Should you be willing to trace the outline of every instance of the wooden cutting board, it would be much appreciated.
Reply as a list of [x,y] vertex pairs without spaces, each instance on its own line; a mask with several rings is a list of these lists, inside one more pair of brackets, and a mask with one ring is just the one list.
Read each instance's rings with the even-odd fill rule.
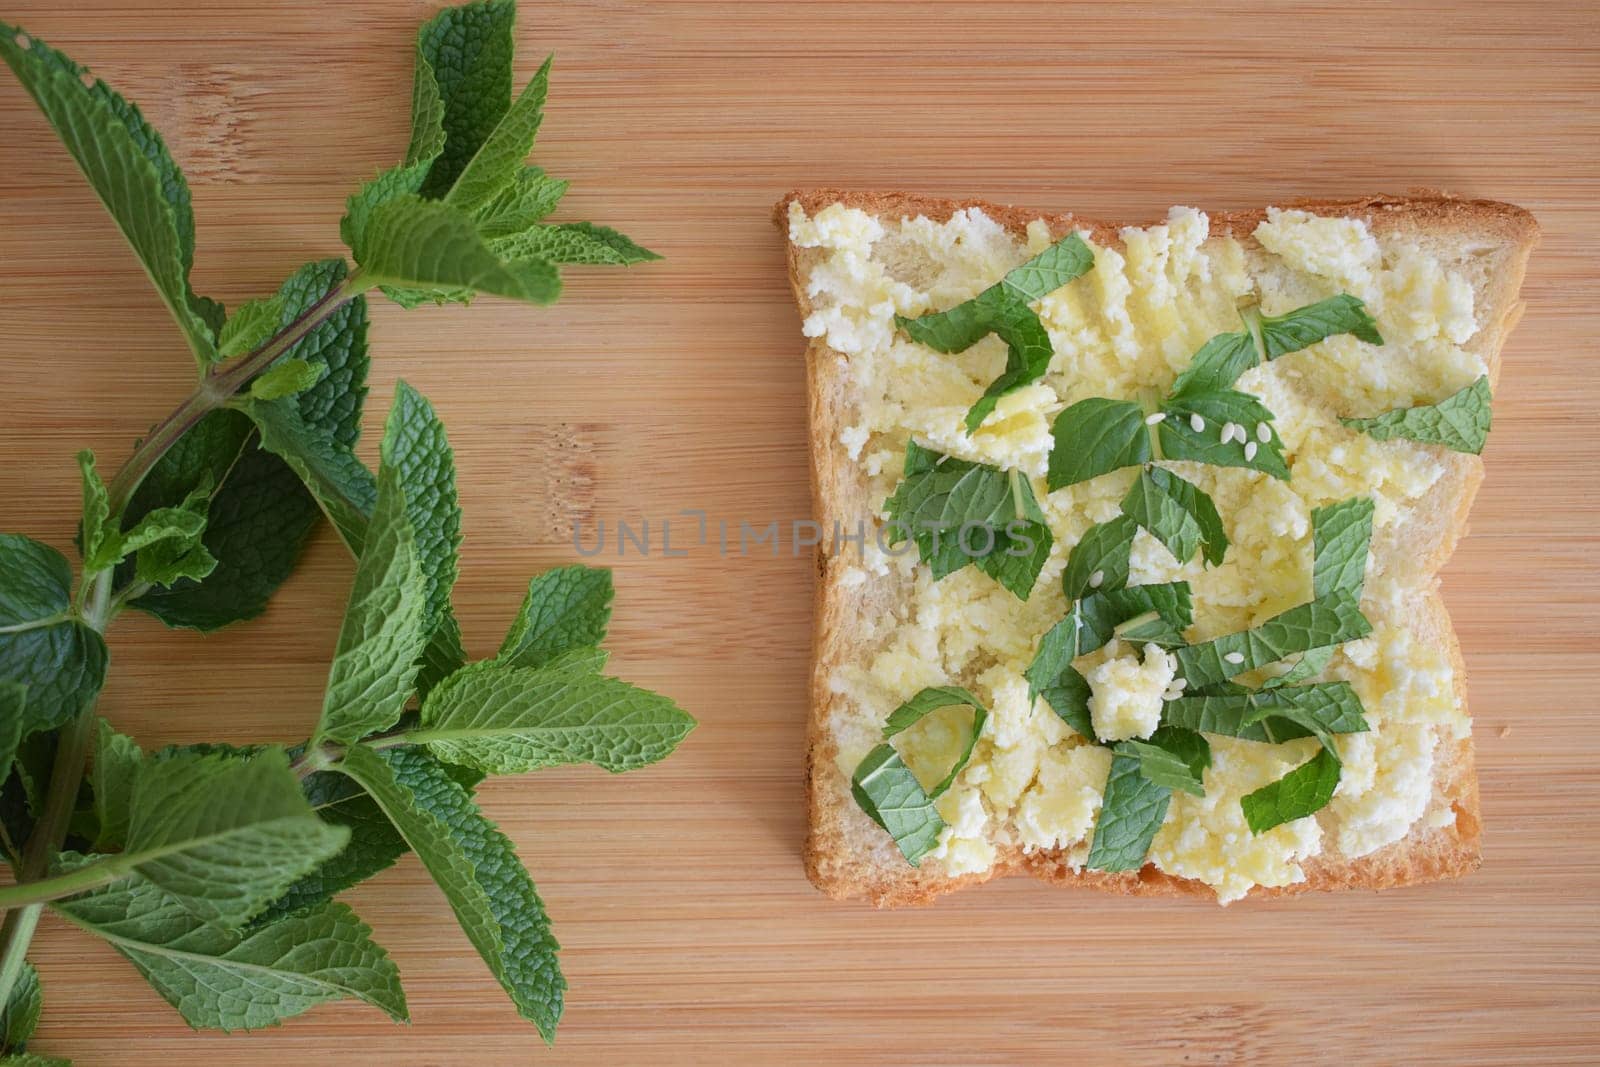
[[[361,1004],[325,1006],[267,1033],[195,1035],[109,948],[49,919],[36,941],[47,1001],[36,1050],[90,1064],[396,1064],[1174,1062],[1576,1063],[1600,1061],[1600,851],[1597,567],[1596,296],[1600,273],[1600,11],[1590,2],[1240,7],[527,2],[519,34],[519,85],[549,49],[559,54],[537,161],[574,184],[566,216],[613,223],[668,258],[630,271],[576,270],[558,307],[373,308],[374,418],[401,376],[432,397],[453,431],[467,534],[457,605],[472,651],[492,651],[532,572],[573,559],[572,522],[661,521],[689,508],[737,523],[804,518],[808,506],[801,340],[768,210],[787,188],[823,184],[975,196],[1112,218],[1155,219],[1173,202],[1216,208],[1430,186],[1527,205],[1546,229],[1525,287],[1529,310],[1510,343],[1473,530],[1444,576],[1470,669],[1486,827],[1484,869],[1463,882],[1394,893],[1233,905],[1109,899],[1017,880],[966,892],[931,909],[885,913],[824,901],[802,875],[802,747],[812,568],[803,553],[725,558],[673,527],[682,558],[617,556],[616,670],[676,696],[702,723],[675,759],[634,776],[571,769],[487,784],[483,803],[519,846],[554,914],[573,991],[555,1051],[516,1016],[413,859],[348,895],[401,965],[415,1022],[400,1028]],[[433,5],[379,0],[177,4],[133,0],[13,0],[6,15],[87,64],[142,105],[190,176],[199,224],[196,289],[233,303],[266,293],[304,259],[337,253],[344,196],[404,150],[413,32]],[[69,546],[78,509],[72,452],[90,445],[111,468],[188,387],[189,358],[133,259],[22,90],[0,75],[0,527]],[[312,722],[352,567],[325,532],[263,619],[206,637],[126,616],[110,636],[115,662],[100,710],[141,742],[299,740]]]

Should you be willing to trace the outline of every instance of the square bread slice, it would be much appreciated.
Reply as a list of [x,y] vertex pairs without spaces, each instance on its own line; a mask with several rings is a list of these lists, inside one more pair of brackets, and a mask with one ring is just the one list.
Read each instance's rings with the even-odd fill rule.
[[[826,542],[819,557],[808,747],[808,876],[827,895],[889,905],[925,902],[961,886],[1012,873],[1126,894],[1237,897],[1414,884],[1469,873],[1480,861],[1480,822],[1463,662],[1435,577],[1458,541],[1483,471],[1480,457],[1404,440],[1375,441],[1337,421],[1439,400],[1482,375],[1497,382],[1503,345],[1522,308],[1517,295],[1538,230],[1531,214],[1513,205],[1430,194],[1287,204],[1282,208],[1210,213],[1175,208],[1164,223],[1139,228],[985,203],[886,193],[813,190],[790,193],[775,207],[806,335],[814,509]],[[1244,741],[1216,740],[1205,800],[1177,794],[1142,870],[1107,874],[1084,866],[1109,757],[1065,726],[1018,678],[1038,636],[1068,610],[1060,579],[1067,554],[1088,523],[1106,520],[1130,482],[1118,472],[1047,495],[1043,477],[1054,413],[1082,398],[1165,388],[1207,337],[1238,328],[1237,298],[1250,295],[1270,315],[1342,292],[1362,297],[1384,331],[1381,349],[1338,337],[1248,371],[1235,388],[1260,395],[1277,414],[1292,475],[1286,483],[1248,470],[1206,468],[1193,476],[1218,499],[1235,547],[1220,566],[1180,565],[1158,545],[1135,542],[1134,565],[1146,581],[1192,580],[1199,640],[1249,626],[1301,600],[1309,579],[1308,508],[1361,494],[1374,497],[1376,517],[1362,610],[1375,625],[1372,637],[1342,647],[1322,677],[1349,679],[1361,695],[1372,731],[1340,738],[1345,779],[1328,808],[1253,837],[1238,816],[1238,791],[1260,783]],[[933,583],[915,551],[895,556],[874,543],[911,439],[937,451],[1030,474],[1055,536],[1051,556],[1026,602],[971,566]],[[966,685],[992,712],[973,759],[937,805],[948,828],[916,868],[852,799],[850,776],[896,706],[927,685]],[[992,335],[959,355],[941,355],[897,334],[893,318],[943,310],[968,299],[1073,230],[1091,244],[1094,269],[1035,304],[1055,353],[1046,377],[1011,394],[976,432],[966,434],[961,417],[1003,367],[1006,348]],[[1212,789],[1225,764],[1243,785]],[[832,529],[854,539],[865,522],[865,544],[828,538]],[[1261,770],[1275,778],[1304,754]]]

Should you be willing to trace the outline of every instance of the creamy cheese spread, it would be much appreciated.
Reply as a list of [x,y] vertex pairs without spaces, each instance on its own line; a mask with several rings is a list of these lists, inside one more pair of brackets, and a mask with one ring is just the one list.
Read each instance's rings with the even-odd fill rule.
[[[875,503],[894,492],[908,439],[957,457],[1020,471],[1030,476],[1055,542],[1029,599],[1021,601],[973,566],[933,582],[915,552],[887,555],[869,543],[841,580],[893,575],[912,592],[890,615],[871,624],[874,653],[834,676],[839,769],[847,776],[878,739],[888,713],[924,686],[966,685],[993,713],[971,761],[937,805],[948,826],[924,863],[950,874],[986,871],[1004,849],[1057,849],[1074,866],[1086,858],[1111,756],[1067,727],[1022,681],[1039,637],[1068,610],[1059,580],[1071,548],[1093,524],[1112,518],[1137,472],[1121,470],[1048,494],[1043,484],[1054,416],[1068,405],[1091,396],[1129,398],[1165,390],[1209,337],[1239,328],[1238,301],[1249,295],[1271,316],[1345,291],[1364,300],[1387,341],[1381,349],[1342,335],[1251,370],[1234,387],[1255,394],[1273,411],[1293,477],[1287,483],[1253,471],[1186,463],[1169,465],[1214,498],[1232,542],[1221,565],[1182,564],[1142,529],[1134,542],[1129,585],[1187,579],[1194,593],[1194,641],[1249,627],[1310,598],[1312,508],[1361,495],[1375,502],[1374,548],[1362,601],[1373,635],[1341,647],[1321,678],[1350,680],[1362,699],[1371,731],[1338,737],[1345,768],[1337,794],[1325,811],[1252,835],[1238,800],[1309,758],[1315,742],[1270,745],[1215,737],[1203,798],[1177,792],[1147,859],[1163,871],[1208,883],[1225,903],[1258,886],[1280,886],[1304,880],[1302,861],[1325,852],[1360,857],[1401,839],[1417,822],[1445,826],[1453,816],[1431,789],[1437,745],[1469,731],[1447,648],[1407,622],[1432,580],[1405,557],[1404,533],[1446,470],[1434,450],[1402,440],[1378,441],[1345,428],[1337,419],[1438,400],[1485,373],[1482,359],[1466,347],[1479,329],[1469,282],[1407,239],[1375,235],[1362,221],[1271,209],[1254,234],[1260,249],[1211,233],[1204,213],[1175,207],[1162,225],[1122,230],[1120,250],[1093,244],[1095,268],[1035,304],[1055,350],[1047,376],[1001,399],[995,413],[970,435],[962,419],[1005,364],[1006,346],[992,335],[960,354],[942,355],[896,334],[894,315],[916,316],[966,301],[1052,242],[1041,220],[1019,240],[978,209],[962,210],[943,223],[919,217],[891,223],[837,204],[810,215],[790,204],[790,237],[819,257],[810,272],[807,336],[821,338],[842,358],[851,415],[836,444],[865,471]],[[1152,646],[1139,655],[1115,643],[1084,662],[1096,729],[1109,738],[1146,737],[1158,721],[1161,693],[1172,679],[1171,657]],[[941,758],[907,745],[908,764]]]

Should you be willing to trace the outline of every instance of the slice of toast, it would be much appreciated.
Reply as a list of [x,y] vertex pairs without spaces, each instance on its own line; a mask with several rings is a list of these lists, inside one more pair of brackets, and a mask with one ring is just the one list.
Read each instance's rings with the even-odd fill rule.
[[[1434,578],[1462,533],[1483,469],[1480,457],[1402,440],[1378,443],[1339,426],[1336,416],[1369,416],[1381,408],[1431,403],[1425,382],[1453,381],[1449,391],[1482,372],[1497,383],[1502,345],[1520,313],[1519,286],[1538,231],[1531,214],[1510,204],[1428,195],[1288,203],[1311,217],[1264,210],[1172,214],[1167,224],[1142,230],[998,205],[887,193],[814,190],[791,193],[776,206],[776,222],[786,235],[790,277],[810,339],[807,367],[815,517],[825,530],[879,527],[909,439],[996,466],[1021,462],[1045,504],[1039,427],[1070,401],[1107,393],[1083,368],[1131,364],[1142,384],[1164,388],[1208,334],[1236,328],[1207,313],[1173,320],[1160,301],[1170,298],[1193,309],[1229,307],[1243,289],[1296,304],[1364,286],[1380,317],[1394,311],[1381,354],[1351,368],[1351,349],[1316,346],[1248,373],[1237,388],[1269,391],[1268,405],[1306,402],[1304,452],[1290,447],[1291,480],[1262,489],[1263,475],[1229,471],[1249,501],[1287,486],[1285,515],[1327,501],[1327,491],[1378,478],[1379,515],[1363,608],[1380,632],[1336,660],[1328,677],[1354,676],[1375,728],[1365,754],[1345,753],[1351,792],[1299,826],[1295,845],[1244,872],[1213,873],[1184,850],[1209,833],[1227,868],[1230,835],[1206,823],[1208,809],[1175,803],[1143,869],[1115,874],[1086,869],[1083,810],[1055,842],[1018,820],[1032,796],[1050,800],[1039,762],[1073,747],[1043,700],[993,719],[956,800],[946,795],[944,843],[914,868],[852,798],[849,773],[894,706],[925,684],[968,684],[983,699],[1014,700],[1018,633],[1039,633],[1066,610],[1057,579],[1080,529],[1055,529],[1057,544],[1028,604],[1000,601],[973,567],[948,577],[949,594],[933,587],[914,553],[891,561],[870,545],[827,544],[819,557],[808,747],[808,875],[830,897],[863,897],[879,905],[923,903],[963,885],[1016,873],[1127,894],[1273,895],[1314,889],[1383,888],[1457,876],[1476,868],[1480,854],[1478,799],[1461,655]],[[891,317],[948,309],[1073,230],[1091,242],[1097,266],[1071,286],[1091,286],[1047,316],[1057,356],[1040,390],[993,421],[1021,428],[962,436],[949,426],[997,374],[1004,350],[992,339],[957,357],[912,350]],[[1249,576],[1225,633],[1269,614]],[[1086,322],[1069,358],[1062,355],[1077,310]],[[1072,496],[1053,516],[1106,506]],[[1285,555],[1309,538],[1302,524],[1286,536]],[[1196,622],[1207,610],[1203,576],[1196,576]],[[1318,243],[1335,232],[1355,253]],[[1012,766],[1031,747],[1047,755]],[[1181,825],[1188,811],[1197,827],[1186,839]],[[908,649],[932,649],[922,664]]]

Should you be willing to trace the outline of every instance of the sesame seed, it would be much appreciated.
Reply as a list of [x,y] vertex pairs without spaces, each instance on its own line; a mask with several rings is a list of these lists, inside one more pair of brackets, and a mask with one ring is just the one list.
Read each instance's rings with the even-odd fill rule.
[[1230,664],[1237,665],[1243,663],[1245,658],[1243,654],[1238,652],[1231,652],[1224,655],[1223,659]]
[[1245,444],[1244,452],[1245,458],[1247,462],[1254,459],[1258,449],[1258,444],[1252,441]]
[[1159,424],[1166,418],[1165,412],[1158,412],[1150,415],[1145,418],[1145,424],[1153,426]]
[[1172,682],[1173,686],[1181,691],[1187,687],[1188,683],[1187,678],[1179,677]]
[[1204,431],[1206,423],[1204,418],[1198,413],[1193,413],[1190,417],[1190,424],[1193,431],[1197,433]]
[[1163,694],[1163,701],[1173,701],[1181,698],[1181,691],[1169,688]]
[[1225,444],[1231,441],[1235,430],[1239,428],[1233,422],[1228,422],[1224,424],[1221,434],[1221,442]]
[[1271,441],[1271,428],[1265,423],[1257,424],[1256,433],[1258,440],[1262,443],[1267,443]]
[[1103,570],[1097,570],[1089,576],[1089,586],[1092,588],[1099,588],[1104,579],[1104,574]]

